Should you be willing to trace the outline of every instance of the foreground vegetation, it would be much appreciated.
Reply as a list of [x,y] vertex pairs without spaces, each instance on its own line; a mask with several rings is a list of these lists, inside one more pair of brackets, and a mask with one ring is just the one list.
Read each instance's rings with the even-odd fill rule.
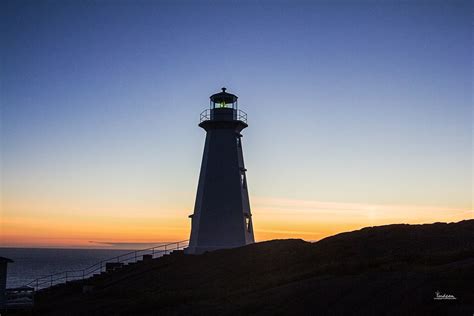
[[[474,219],[450,224],[440,223],[421,225],[393,225],[365,228],[358,231],[339,234],[314,243],[297,240],[277,240],[259,243],[235,249],[217,251],[197,256],[187,256],[180,253],[125,267],[121,270],[99,276],[85,281],[90,291],[84,292],[83,282],[74,282],[37,293],[34,314],[101,315],[214,315],[238,314],[345,315],[351,314],[368,315],[426,315],[430,314],[471,315],[474,311]],[[453,295],[456,300],[435,300],[436,293]]]

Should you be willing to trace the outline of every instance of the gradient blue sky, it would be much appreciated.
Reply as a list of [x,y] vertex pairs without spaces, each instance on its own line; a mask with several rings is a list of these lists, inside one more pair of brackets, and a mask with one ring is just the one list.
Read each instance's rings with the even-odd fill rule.
[[[402,209],[413,206],[413,212],[423,209],[413,222],[472,218],[472,34],[473,6],[471,1],[285,1],[1,1],[1,89],[2,217],[4,238],[26,244],[36,221],[54,219],[57,225],[82,220],[84,224],[117,222],[117,231],[127,224],[116,218],[134,216],[152,220],[157,230],[170,228],[163,223],[176,221],[174,228],[180,227],[184,238],[189,230],[187,215],[192,212],[205,134],[197,126],[200,112],[208,106],[208,96],[224,86],[239,96],[239,106],[248,113],[250,127],[244,131],[244,148],[250,192],[254,207],[256,233],[268,223],[267,231],[280,231],[302,204],[365,205],[370,214],[349,224],[347,215],[333,216],[336,228],[404,221]],[[112,236],[113,229],[108,235],[93,234],[76,237],[123,241],[138,240],[136,235]],[[330,218],[332,207],[305,210],[306,220],[317,223],[322,211]],[[286,211],[271,213],[276,200],[287,206]],[[296,223],[288,232],[307,231]]]

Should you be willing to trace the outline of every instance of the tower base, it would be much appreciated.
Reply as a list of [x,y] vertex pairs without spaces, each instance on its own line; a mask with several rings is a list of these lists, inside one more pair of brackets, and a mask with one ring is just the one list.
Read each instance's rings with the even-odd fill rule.
[[246,245],[240,245],[230,246],[226,245],[228,246],[219,246],[209,247],[211,246],[203,247],[190,247],[184,248],[184,254],[189,254],[194,255],[202,254],[206,252],[209,252],[222,249],[228,249],[242,247]]

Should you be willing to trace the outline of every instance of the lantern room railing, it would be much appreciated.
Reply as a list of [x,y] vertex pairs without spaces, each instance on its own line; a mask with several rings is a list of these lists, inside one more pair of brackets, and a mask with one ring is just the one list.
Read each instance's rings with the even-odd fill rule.
[[[247,124],[247,113],[239,109],[240,110],[234,110],[234,120],[242,121],[243,122]],[[202,111],[200,115],[200,123],[213,119],[211,117],[211,109],[207,109],[203,111]]]

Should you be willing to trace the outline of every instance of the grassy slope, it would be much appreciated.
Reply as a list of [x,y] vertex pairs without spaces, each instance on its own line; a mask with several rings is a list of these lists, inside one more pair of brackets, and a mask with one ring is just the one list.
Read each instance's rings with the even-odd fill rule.
[[[474,311],[474,220],[448,224],[439,223],[426,225],[392,225],[367,228],[357,231],[335,235],[315,243],[308,243],[301,240],[277,240],[250,245],[242,248],[217,251],[197,256],[174,255],[129,267],[117,272],[87,281],[96,287],[92,293],[82,294],[82,284],[70,284],[37,294],[35,312],[42,314],[158,314],[294,314],[414,314],[462,314],[471,315]],[[436,301],[432,299],[436,291],[457,296],[457,301]]]

